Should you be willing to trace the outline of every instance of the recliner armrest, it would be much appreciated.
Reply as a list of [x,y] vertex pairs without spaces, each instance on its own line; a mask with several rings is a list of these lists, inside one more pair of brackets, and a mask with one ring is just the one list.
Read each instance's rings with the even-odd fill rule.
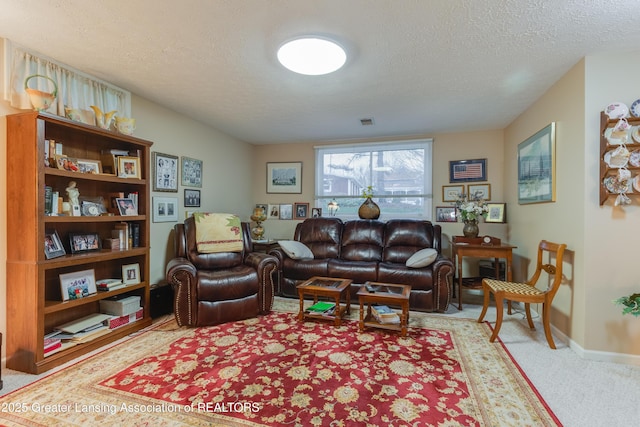
[[174,292],[174,311],[177,322],[179,326],[193,326],[197,323],[196,309],[197,300],[189,297],[196,294],[196,281],[197,271],[194,265],[188,259],[181,257],[177,257],[169,261],[166,268],[166,280],[172,285]]
[[276,291],[275,287],[278,283],[280,261],[274,256],[258,252],[251,252],[244,258],[244,264],[253,268],[257,271],[259,283],[260,283],[258,299],[259,299],[259,309],[261,314],[265,314],[270,312],[273,306],[274,296]]

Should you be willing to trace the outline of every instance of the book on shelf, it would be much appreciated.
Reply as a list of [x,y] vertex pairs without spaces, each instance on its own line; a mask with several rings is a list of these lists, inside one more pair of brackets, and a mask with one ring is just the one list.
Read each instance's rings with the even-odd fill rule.
[[397,313],[385,305],[374,305],[370,308],[375,319],[380,323],[392,324],[396,324],[400,323],[400,318]]
[[95,313],[67,323],[54,327],[55,330],[71,334],[74,334],[86,331],[92,330],[102,325],[104,321],[110,318],[110,316],[106,314],[99,313]]
[[44,208],[45,215],[51,215],[52,213],[52,204],[53,190],[51,186],[45,186],[45,190],[44,195],[45,199]]
[[101,279],[96,281],[96,286],[98,291],[109,291],[118,289],[122,288],[126,286],[121,279],[117,279]]
[[138,320],[142,319],[144,310],[141,306],[136,312],[125,315],[119,316],[114,316],[106,321],[106,325],[111,329],[116,329],[123,326],[134,322]]
[[305,311],[318,314],[325,313],[331,310],[335,310],[335,303],[331,302],[324,301],[320,301],[316,303],[307,308]]
[[45,337],[44,340],[44,347],[43,345],[44,354],[46,354],[59,348],[62,346],[62,340],[59,338],[54,337],[50,338]]

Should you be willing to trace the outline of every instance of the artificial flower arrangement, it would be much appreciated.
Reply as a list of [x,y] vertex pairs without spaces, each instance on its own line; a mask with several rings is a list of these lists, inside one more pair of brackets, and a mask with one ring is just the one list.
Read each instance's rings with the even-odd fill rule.
[[370,198],[374,197],[373,187],[374,186],[370,185],[368,186],[362,190],[362,198]]
[[482,193],[478,192],[473,195],[467,195],[463,193],[460,193],[456,202],[455,203],[460,214],[459,216],[462,222],[476,221],[481,217],[487,217],[488,209],[482,196]]
[[624,307],[622,311],[622,315],[629,314],[637,317],[640,316],[640,293],[634,293],[633,295],[621,297],[612,301],[618,305],[623,305]]

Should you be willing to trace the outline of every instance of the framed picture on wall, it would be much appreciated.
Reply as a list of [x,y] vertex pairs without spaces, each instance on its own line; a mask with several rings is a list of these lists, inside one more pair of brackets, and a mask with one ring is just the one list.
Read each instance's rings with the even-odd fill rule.
[[153,191],[176,192],[178,191],[178,157],[172,155],[155,152],[153,152]]
[[458,218],[457,217],[457,207],[436,207],[436,222],[457,222]]
[[153,222],[177,222],[178,214],[177,216],[178,206],[178,197],[153,197]]
[[467,194],[470,199],[482,199],[486,201],[491,199],[491,188],[490,184],[469,184],[467,187]]
[[201,189],[202,185],[203,162],[204,161],[182,156],[181,159],[181,175],[182,185],[184,186],[197,187]]
[[465,193],[465,185],[446,185],[442,187],[442,198],[443,202],[456,202],[461,195]]
[[267,193],[301,193],[302,171],[302,162],[289,162],[285,163],[267,163]]
[[308,217],[309,213],[309,203],[294,203],[294,219],[304,219]]
[[487,215],[484,222],[491,223],[506,223],[506,203],[490,203],[486,204],[488,211]]
[[555,202],[555,122],[553,122],[518,145],[518,200],[519,204],[526,204],[550,202]]
[[184,207],[201,207],[201,195],[200,190],[188,189],[184,189]]
[[487,181],[486,159],[474,159],[472,160],[464,160],[450,161],[450,183],[478,181]]

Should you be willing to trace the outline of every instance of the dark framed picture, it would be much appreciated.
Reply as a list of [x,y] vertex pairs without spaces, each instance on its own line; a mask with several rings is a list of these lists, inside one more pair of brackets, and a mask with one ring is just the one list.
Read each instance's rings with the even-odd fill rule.
[[302,162],[289,162],[285,163],[267,163],[267,193],[301,193],[302,169]]
[[474,159],[472,160],[463,160],[451,161],[449,162],[450,168],[450,183],[479,181],[487,181],[486,159]]
[[436,207],[436,222],[458,222],[457,213],[457,207],[444,207]]
[[200,190],[186,189],[184,191],[184,207],[200,207],[201,204],[200,199],[201,198],[201,194]]
[[136,264],[128,264],[122,266],[122,282],[126,285],[131,285],[140,283],[141,281],[139,264],[135,263]]
[[50,259],[62,256],[64,256],[66,253],[58,234],[56,230],[45,232],[45,258]]
[[153,169],[153,191],[172,192],[178,192],[178,157],[172,155],[155,152],[152,153]]
[[129,198],[116,198],[116,202],[119,212],[121,216],[134,216],[138,215],[138,211],[135,203],[133,199]]
[[314,218],[318,218],[322,217],[322,208],[312,208],[311,213],[311,217]]
[[61,274],[59,276],[60,280],[62,300],[64,301],[82,298],[92,294],[98,293],[95,281],[95,273],[94,269],[90,269],[76,272]]
[[119,173],[118,177],[125,178],[134,178],[141,179],[140,163],[140,159],[138,157],[124,156],[120,156],[116,158],[118,162],[117,169]]
[[518,145],[518,200],[519,204],[525,204],[555,202],[555,122],[553,122]]
[[506,223],[506,203],[487,203],[486,205],[488,210],[487,215],[484,222],[491,223]]
[[203,161],[182,156],[181,159],[181,180],[183,186],[198,187],[198,188],[202,187]]
[[70,233],[69,238],[71,251],[73,254],[100,250],[101,246],[100,238],[97,233]]
[[304,219],[308,217],[309,213],[309,203],[294,203],[294,208],[293,206],[294,212],[294,219]]

